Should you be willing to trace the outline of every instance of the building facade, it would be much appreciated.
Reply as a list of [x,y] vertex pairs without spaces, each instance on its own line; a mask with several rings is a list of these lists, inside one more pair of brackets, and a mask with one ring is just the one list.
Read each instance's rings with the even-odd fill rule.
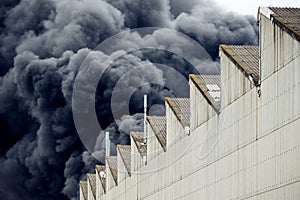
[[221,66],[221,75],[190,75],[189,79],[190,89],[190,99],[166,98],[166,116],[147,116],[147,144],[143,140],[143,133],[131,132],[131,145],[117,145],[117,156],[106,157],[106,166],[96,166],[96,174],[88,174],[86,181],[80,181],[80,200],[104,200],[122,199],[126,200],[189,199],[207,199],[211,200],[228,199],[247,199],[251,200],[264,199],[293,200],[300,199],[300,42],[300,8],[260,8],[258,15],[260,30],[259,46],[239,46],[221,45],[219,51]]

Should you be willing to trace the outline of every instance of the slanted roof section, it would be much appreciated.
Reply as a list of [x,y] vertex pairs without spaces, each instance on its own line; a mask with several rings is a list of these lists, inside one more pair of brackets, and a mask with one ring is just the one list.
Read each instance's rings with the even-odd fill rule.
[[117,145],[118,150],[120,154],[122,160],[124,164],[129,176],[131,175],[131,146],[129,145]]
[[91,189],[94,199],[96,199],[96,175],[94,174],[89,174],[88,172],[87,176],[87,180],[90,184],[91,185]]
[[229,45],[231,46],[225,45],[221,45],[220,47],[223,52],[224,52],[226,56],[231,59],[231,61],[239,67],[245,74],[248,78],[250,76],[253,80],[255,86],[258,86],[259,84],[260,75],[259,70],[259,46],[243,46]]
[[88,194],[87,189],[87,181],[80,181],[79,185],[80,185],[84,199],[87,200],[88,200],[88,197],[87,192]]
[[209,104],[212,106],[215,111],[215,112],[219,114],[220,110],[220,105],[221,85],[221,79],[220,75],[197,75],[191,74],[190,77],[191,80],[200,91]]
[[107,156],[106,159],[106,161],[108,165],[114,180],[116,185],[118,184],[117,179],[118,175],[117,174],[117,157],[115,156]]
[[300,41],[300,8],[285,8],[273,7],[269,7],[269,9],[274,13],[271,13],[271,17],[276,24],[287,32],[293,37],[297,40]]
[[158,140],[164,151],[166,151],[166,117],[164,116],[148,116],[147,119],[152,129],[155,134],[155,135]]
[[[101,183],[104,193],[106,193],[106,167],[103,165],[96,165],[96,169],[99,175],[99,176]],[[101,177],[100,174],[102,172],[103,172],[105,176]]]
[[131,132],[131,136],[133,139],[138,150],[142,157],[146,155],[147,151],[147,144],[144,144],[144,133],[142,132]]
[[188,98],[171,98],[167,97],[166,100],[170,107],[173,111],[177,118],[181,123],[184,127],[190,125],[190,99]]

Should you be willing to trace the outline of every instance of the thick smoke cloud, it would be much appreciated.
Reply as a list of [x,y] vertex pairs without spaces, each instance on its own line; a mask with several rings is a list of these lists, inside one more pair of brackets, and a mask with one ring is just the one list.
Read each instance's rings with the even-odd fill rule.
[[[170,28],[186,34],[197,41],[207,49],[213,61],[198,59],[203,73],[217,73],[210,66],[218,64],[217,53],[219,43],[242,44],[257,44],[257,26],[254,18],[237,15],[233,13],[225,13],[208,1],[194,0],[187,2],[176,0],[165,1],[157,0],[146,1],[142,0],[42,0],[3,0],[0,6],[0,175],[0,199],[13,200],[26,199],[78,199],[78,182],[88,172],[93,172],[95,164],[100,164],[83,146],[77,134],[72,116],[72,95],[75,78],[85,69],[79,67],[90,57],[89,63],[101,68],[104,59],[123,52],[110,52],[110,46],[104,52],[94,51],[93,48],[110,36],[130,28],[153,26]],[[187,61],[169,52],[145,49],[121,56],[106,70],[99,83],[95,99],[98,118],[101,125],[111,133],[110,138],[114,144],[129,144],[128,134],[132,130],[138,131],[142,129],[143,115],[139,114],[143,109],[142,94],[149,93],[149,107],[153,105],[151,113],[160,114],[161,106],[166,96],[172,96],[173,92],[164,87],[173,82],[173,76],[166,77],[164,71],[157,63],[169,66],[187,77],[193,70]],[[129,102],[130,115],[119,115],[115,122],[110,106],[112,94],[118,82],[126,88],[133,87],[134,82],[148,82],[152,80],[160,85],[146,85],[136,90]],[[195,54],[196,59],[198,53],[180,46],[180,41],[160,30],[144,38],[136,33],[129,34],[119,45],[137,47],[142,47],[148,43],[155,43]],[[94,140],[95,145],[93,153],[104,159],[104,130]],[[133,72],[135,80],[127,83],[123,75],[129,71]],[[123,105],[120,101],[116,110],[122,114]],[[78,110],[85,112],[85,107]],[[124,92],[120,89],[119,96]],[[85,77],[87,82],[89,77]]]
[[29,36],[36,33],[40,33],[44,31],[43,23],[48,17],[54,9],[54,4],[50,1],[40,1],[36,0],[30,1],[31,0],[15,1],[10,1],[8,0],[1,4],[2,15],[1,24],[3,28],[0,29],[0,37],[1,35],[0,44],[0,62],[1,66],[0,75],[4,74],[13,63],[13,57],[16,56],[16,47],[21,44],[26,37],[31,37]]
[[76,51],[83,47],[92,48],[108,37],[119,32],[123,26],[123,19],[120,11],[108,4],[102,1],[89,0],[79,1],[65,0],[67,1],[58,1],[56,5],[55,11],[51,12],[47,20],[42,21],[45,29],[44,33],[38,35],[34,33],[30,32],[26,39],[17,47],[17,53],[25,51],[31,51],[42,57],[54,56],[57,57],[62,55],[67,50],[71,50]]
[[182,13],[177,16],[175,20],[175,26],[176,30],[180,31],[189,35],[195,39],[212,55],[217,55],[218,49],[214,48],[221,43],[228,44],[234,44],[238,45],[243,44],[258,44],[258,38],[257,36],[258,28],[255,23],[257,23],[254,18],[249,16],[241,17],[240,15],[233,13],[227,13],[223,11],[218,7],[210,6],[208,1],[204,1],[204,5],[200,4],[195,5],[188,13]]
[[132,28],[145,27],[171,27],[171,16],[169,10],[170,10],[170,6],[168,1],[154,0],[149,1],[139,0],[105,0],[109,3],[120,10],[124,15],[125,23],[126,27]]

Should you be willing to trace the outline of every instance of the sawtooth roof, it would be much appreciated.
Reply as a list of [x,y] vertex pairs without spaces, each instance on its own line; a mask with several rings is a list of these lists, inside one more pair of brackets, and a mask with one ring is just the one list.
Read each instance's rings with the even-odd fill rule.
[[87,180],[90,184],[91,185],[91,189],[94,199],[96,199],[96,175],[94,174],[89,174],[88,172],[87,176]]
[[106,161],[108,165],[114,180],[116,185],[118,184],[117,180],[118,176],[117,169],[117,157],[115,156],[107,156],[106,159]]
[[248,46],[228,45],[220,45],[221,50],[230,58],[232,62],[236,64],[245,74],[247,76],[248,76],[252,77],[253,81],[256,86],[258,86],[260,77],[259,68],[259,58],[260,60],[259,51],[259,46]]
[[190,99],[188,98],[171,98],[167,97],[166,100],[170,107],[173,111],[177,118],[181,123],[184,127],[190,125]]
[[148,115],[147,120],[152,128],[153,132],[154,132],[156,137],[158,140],[164,151],[166,151],[166,117],[164,116],[149,116]]
[[147,144],[143,144],[144,140],[144,133],[142,132],[131,132],[131,136],[133,139],[138,150],[141,155],[141,156],[145,156],[147,152]]
[[117,145],[117,147],[123,162],[127,171],[130,177],[131,173],[131,146],[129,145]]
[[87,192],[87,181],[80,181],[80,185],[84,199],[87,200],[88,200],[88,198],[87,195],[88,197]]
[[276,24],[281,27],[291,35],[299,41],[300,41],[300,8],[287,8],[273,7],[269,7],[269,9],[273,12],[271,15],[271,16]]
[[106,173],[106,167],[103,165],[96,165],[96,169],[98,172],[101,183],[104,193],[106,193],[106,178],[104,177],[100,177],[100,172],[102,171]]
[[213,107],[213,108],[218,114],[220,111],[220,101],[215,101],[215,99],[211,96],[210,91],[207,87],[208,84],[215,85],[217,85],[220,89],[221,87],[221,79],[220,75],[196,75],[192,74],[191,73],[190,78],[192,81],[200,91],[209,104]]

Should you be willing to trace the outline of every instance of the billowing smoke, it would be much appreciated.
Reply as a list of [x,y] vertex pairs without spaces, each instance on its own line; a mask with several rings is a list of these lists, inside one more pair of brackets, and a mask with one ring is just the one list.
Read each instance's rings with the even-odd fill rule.
[[246,16],[242,17],[234,13],[227,13],[219,9],[216,13],[216,7],[210,6],[211,2],[205,0],[204,5],[200,4],[196,5],[187,13],[181,13],[176,17],[175,22],[175,28],[180,31],[189,35],[195,39],[212,55],[216,55],[218,51],[215,47],[221,43],[230,44],[256,44],[258,39],[257,35],[258,29],[256,25],[257,22],[252,18],[254,17]]
[[[240,44],[257,44],[257,26],[254,18],[225,12],[207,0],[193,0],[186,2],[179,0],[164,1],[160,0],[105,0],[2,0],[0,7],[0,176],[0,199],[10,200],[29,199],[78,199],[78,181],[83,178],[85,173],[93,171],[95,164],[100,163],[85,148],[78,136],[74,125],[72,105],[73,84],[77,75],[81,73],[80,65],[86,61],[88,56],[92,59],[89,63],[101,69],[103,60],[121,52],[110,52],[109,48],[103,52],[92,50],[100,43],[111,36],[128,29],[152,26],[169,28],[186,34],[198,42],[209,51],[212,61],[200,60],[202,73],[217,73],[208,66],[218,64],[217,52],[219,43]],[[141,130],[143,118],[141,114],[143,103],[142,94],[149,94],[149,107],[153,105],[151,113],[160,114],[165,97],[175,95],[166,85],[174,84],[178,89],[181,85],[173,81],[172,75],[165,77],[165,71],[157,63],[165,65],[181,73],[186,78],[189,73],[194,72],[190,63],[176,55],[162,50],[145,49],[126,54],[115,60],[105,72],[98,85],[95,101],[98,120],[103,128],[102,132],[94,138],[94,154],[104,159],[104,129],[108,130],[113,144],[129,144],[128,133],[132,130]],[[144,37],[134,33],[128,35],[122,45],[143,47],[143,42],[152,42],[189,52],[190,50],[180,46],[180,42],[168,35],[162,30]],[[133,87],[134,82],[152,82],[159,83],[155,85],[145,85],[136,89],[129,102],[129,115],[122,116],[122,102],[116,104],[116,116],[111,109],[111,101],[115,87],[119,84],[126,88]],[[132,71],[131,82],[122,76],[128,71]],[[88,112],[83,108],[79,108],[78,112]],[[122,89],[118,94],[122,96]]]

